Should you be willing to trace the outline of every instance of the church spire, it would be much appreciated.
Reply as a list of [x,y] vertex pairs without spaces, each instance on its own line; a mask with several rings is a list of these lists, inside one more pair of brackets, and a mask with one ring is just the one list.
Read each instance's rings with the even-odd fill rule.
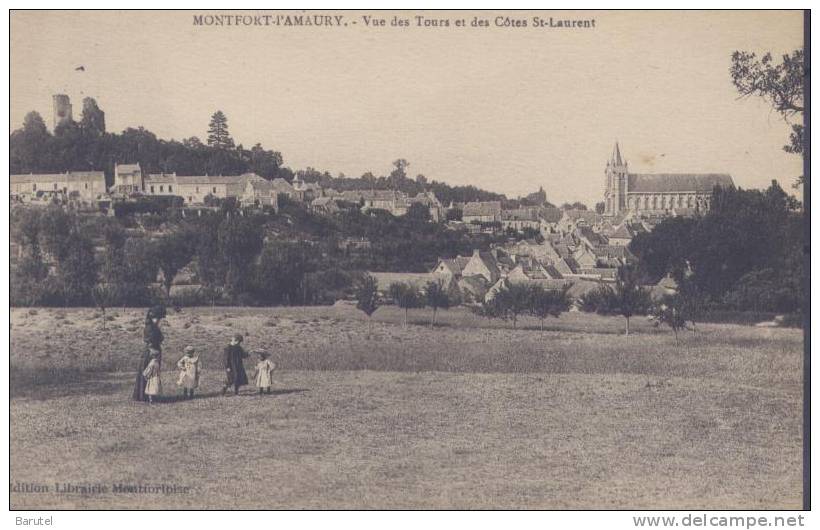
[[612,165],[618,166],[622,166],[623,162],[620,151],[618,141],[616,140],[611,159]]

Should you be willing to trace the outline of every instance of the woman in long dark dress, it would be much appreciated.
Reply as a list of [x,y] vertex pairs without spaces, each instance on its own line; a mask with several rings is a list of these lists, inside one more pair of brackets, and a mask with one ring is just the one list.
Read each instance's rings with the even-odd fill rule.
[[165,311],[163,307],[154,307],[149,310],[146,316],[143,336],[144,340],[144,350],[137,371],[136,379],[132,398],[135,401],[148,401],[145,392],[145,388],[146,382],[143,376],[143,372],[146,368],[151,359],[151,348],[160,352],[157,359],[161,364],[161,346],[164,338],[159,326],[160,320],[165,317]]

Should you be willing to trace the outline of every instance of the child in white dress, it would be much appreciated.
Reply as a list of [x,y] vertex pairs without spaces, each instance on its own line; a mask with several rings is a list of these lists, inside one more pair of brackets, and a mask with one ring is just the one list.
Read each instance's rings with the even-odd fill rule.
[[256,364],[254,379],[255,377],[255,383],[259,390],[260,395],[264,393],[271,394],[272,378],[272,373],[275,369],[275,364],[268,358],[269,356],[268,352],[264,351],[258,351],[260,361]]
[[150,354],[150,361],[143,372],[143,377],[146,379],[145,394],[148,398],[149,403],[153,403],[154,397],[161,395],[162,389],[160,371],[159,351],[151,347]]
[[177,385],[182,387],[184,397],[193,397],[195,389],[198,388],[200,374],[199,373],[199,358],[195,354],[195,349],[189,345],[184,350],[184,356],[178,360],[177,366],[180,370]]

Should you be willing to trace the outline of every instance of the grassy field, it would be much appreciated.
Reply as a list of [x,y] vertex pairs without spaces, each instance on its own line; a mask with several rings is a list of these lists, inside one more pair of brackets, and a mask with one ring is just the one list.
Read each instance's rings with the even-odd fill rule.
[[[370,339],[366,319],[351,307],[307,308],[199,308],[170,314],[164,329],[167,402],[151,406],[130,401],[133,372],[141,351],[142,313],[136,310],[110,310],[106,328],[95,310],[16,309],[12,311],[11,378],[11,483],[49,485],[49,493],[11,493],[12,508],[78,507],[95,508],[798,508],[801,500],[801,330],[711,324],[683,335],[678,346],[670,332],[635,318],[630,336],[623,336],[623,319],[568,313],[539,331],[537,321],[523,319],[515,331],[505,322],[481,320],[461,309],[440,313],[436,329],[428,328],[429,311],[411,312],[411,326],[402,328],[402,312],[390,306],[377,311]],[[220,351],[233,332],[245,334],[247,348],[268,347],[280,367],[273,396],[256,396],[250,387],[239,397],[220,397]],[[187,343],[200,348],[205,370],[200,398],[175,403],[172,366]],[[188,493],[166,494],[110,492],[113,483],[189,487]],[[56,493],[54,482],[108,486],[108,493]]]

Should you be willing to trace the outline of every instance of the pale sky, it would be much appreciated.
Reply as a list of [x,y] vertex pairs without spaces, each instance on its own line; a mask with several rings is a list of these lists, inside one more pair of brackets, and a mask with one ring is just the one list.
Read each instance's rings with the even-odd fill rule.
[[[393,160],[402,157],[410,162],[409,172],[453,184],[471,184],[515,197],[543,186],[551,202],[582,200],[591,206],[602,199],[605,164],[616,138],[632,172],[728,172],[742,188],[766,187],[772,178],[788,186],[801,171],[801,159],[782,151],[790,128],[764,101],[754,98],[739,100],[728,75],[732,50],[771,51],[778,56],[803,45],[801,12],[427,12],[429,18],[467,19],[468,28],[424,28],[374,28],[365,27],[361,15],[410,17],[423,12],[302,12],[344,16],[347,27],[194,27],[193,15],[221,12],[39,12],[11,13],[11,129],[19,128],[26,112],[37,109],[51,126],[51,94],[63,92],[70,96],[78,120],[84,96],[93,96],[105,113],[109,132],[142,125],[162,138],[205,137],[210,115],[219,108],[226,113],[234,140],[248,147],[258,142],[282,153],[286,165],[294,169],[308,167],[356,177],[367,171],[387,175]],[[595,29],[532,28],[532,17],[595,19]],[[492,27],[496,15],[528,20],[527,28]],[[475,15],[490,20],[491,28],[469,28]],[[275,16],[301,12],[250,12]]]

